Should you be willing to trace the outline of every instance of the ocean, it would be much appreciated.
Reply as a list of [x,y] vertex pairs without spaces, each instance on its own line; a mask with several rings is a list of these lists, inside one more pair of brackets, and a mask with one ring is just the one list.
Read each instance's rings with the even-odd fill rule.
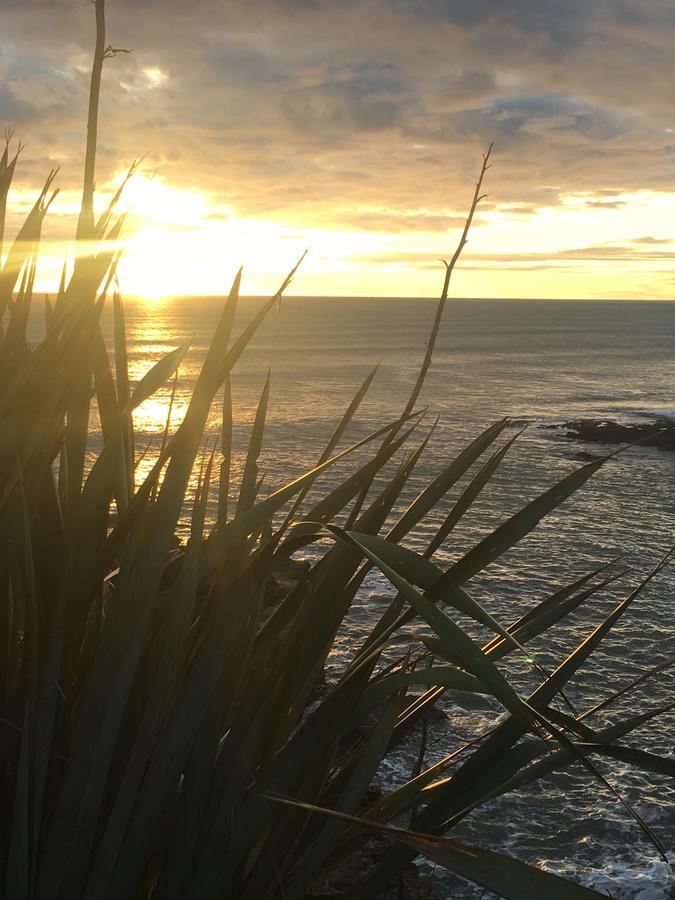
[[[525,428],[494,479],[437,558],[445,566],[530,498],[579,465],[580,454],[603,450],[565,437],[559,425],[574,418],[604,418],[639,422],[675,416],[675,302],[452,300],[447,305],[431,368],[419,403],[440,421],[406,494],[409,501],[459,449],[491,422],[509,415],[515,429]],[[270,315],[235,370],[232,384],[239,466],[266,372],[271,369],[271,400],[261,466],[271,491],[313,465],[357,386],[376,363],[379,372],[350,432],[353,441],[398,416],[417,375],[436,305],[423,300],[289,298]],[[569,499],[518,546],[471,583],[471,591],[507,623],[553,590],[621,554],[635,572],[572,617],[569,627],[554,629],[537,651],[544,663],[555,666],[651,568],[673,541],[675,518],[675,453],[636,446],[610,460],[579,494]],[[659,900],[675,895],[675,878],[619,803],[577,767],[497,800],[471,815],[453,834],[492,849],[501,849],[581,881],[616,898]],[[570,699],[581,710],[675,652],[673,569],[652,582],[569,688]],[[131,377],[138,378],[164,353],[188,338],[193,342],[179,374],[173,425],[179,421],[223,302],[216,298],[180,298],[163,301],[126,301]],[[647,776],[623,763],[600,761],[598,767],[645,819],[666,846],[673,849],[675,833],[675,789],[667,777]],[[494,705],[447,699],[443,707],[447,716],[430,727],[424,763],[431,764],[495,721]],[[337,672],[392,594],[385,578],[371,573],[340,635],[330,665]],[[674,699],[674,670],[667,671],[612,709],[615,717]],[[675,755],[675,712],[671,711],[626,741],[660,754]],[[136,422],[152,450],[159,445],[166,415],[166,391],[139,409]],[[377,779],[390,787],[412,771],[420,745],[415,735],[388,760]],[[488,894],[437,872],[443,896],[474,899]],[[433,533],[433,518],[405,542],[419,550]],[[260,309],[260,300],[241,301],[238,330]],[[208,427],[216,438],[221,410],[214,408]],[[111,339],[111,316],[106,312],[103,326]],[[140,468],[151,465],[151,451]]]

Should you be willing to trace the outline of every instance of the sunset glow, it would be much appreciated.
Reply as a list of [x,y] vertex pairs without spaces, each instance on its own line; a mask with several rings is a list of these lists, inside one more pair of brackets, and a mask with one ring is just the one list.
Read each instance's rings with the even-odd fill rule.
[[[674,73],[670,20],[646,30],[619,8],[610,17],[601,5],[543,13],[540,6],[480,4],[474,9],[428,1],[380,4],[300,4],[291,12],[274,0],[269,5],[205,3],[204,16],[195,17],[177,4],[159,25],[151,3],[113,8],[110,25],[120,46],[134,49],[107,61],[103,73],[104,116],[97,165],[97,202],[101,208],[133,160],[144,155],[142,166],[127,187],[122,206],[128,210],[120,279],[124,291],[154,299],[174,294],[223,294],[240,264],[245,267],[244,290],[252,295],[272,292],[305,247],[310,250],[292,290],[305,295],[437,296],[443,259],[454,251],[484,150],[494,140],[493,162],[466,251],[453,279],[452,294],[471,297],[669,298],[675,296],[673,223],[675,210],[672,102],[665,88]],[[72,236],[80,198],[83,143],[80,138],[88,87],[90,25],[88,4],[70,13],[67,40],[54,40],[64,20],[46,7],[39,28],[18,3],[5,13],[13,39],[0,56],[7,93],[0,96],[0,116],[28,141],[9,207],[8,238],[15,232],[50,167],[58,166],[60,193],[44,226],[46,258],[41,261],[39,285],[53,289]],[[318,8],[324,40],[317,44]]]
[[[123,208],[127,211],[119,276],[124,293],[154,299],[177,295],[215,295],[225,293],[239,265],[245,268],[245,291],[253,295],[274,292],[280,280],[306,247],[310,252],[294,283],[298,295],[387,296],[434,296],[438,289],[442,259],[450,255],[460,235],[461,209],[436,211],[435,215],[448,217],[449,229],[406,231],[406,215],[381,208],[356,207],[352,214],[394,220],[397,231],[342,229],[328,216],[324,227],[287,220],[240,217],[234,208],[219,203],[213,195],[197,188],[178,188],[154,175],[138,172],[125,188]],[[669,224],[675,220],[675,193],[640,191],[617,195],[609,205],[591,193],[570,194],[554,207],[543,207],[525,215],[508,203],[481,210],[454,281],[454,295],[472,297],[671,297],[675,244],[669,235]],[[73,243],[53,236],[74,229],[79,195],[66,193],[56,201],[47,223],[38,280],[41,290],[55,290],[64,258],[73,254]],[[15,208],[27,210],[36,194],[14,191]],[[123,176],[120,172],[107,191],[100,191],[101,209]],[[431,215],[429,210],[414,210],[409,215]]]

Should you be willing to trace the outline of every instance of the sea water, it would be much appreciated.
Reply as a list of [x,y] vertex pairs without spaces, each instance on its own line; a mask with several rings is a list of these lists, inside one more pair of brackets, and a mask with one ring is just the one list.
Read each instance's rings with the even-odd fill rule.
[[[504,519],[576,466],[581,452],[604,452],[600,448],[571,441],[552,426],[580,417],[639,421],[675,416],[675,302],[449,301],[420,403],[439,423],[401,502],[406,503],[471,439],[490,423],[507,415],[515,422],[508,433],[527,426],[492,481],[436,558],[445,567]],[[232,374],[232,391],[235,421],[235,472],[239,472],[263,380],[271,369],[271,396],[261,466],[266,490],[274,490],[314,465],[353,392],[376,363],[380,369],[343,446],[398,416],[416,378],[436,307],[422,300],[290,298],[269,315]],[[675,518],[675,453],[635,446],[608,462],[582,490],[544,520],[534,532],[471,583],[471,591],[506,623],[554,590],[620,554],[635,572],[588,604],[534,645],[538,660],[554,667],[655,564],[673,541]],[[622,806],[580,766],[574,767],[493,802],[468,817],[452,834],[486,848],[501,850],[575,878],[613,897],[658,900],[674,895],[674,877]],[[568,695],[581,711],[675,652],[673,572],[665,571],[648,587],[570,685]],[[192,342],[178,377],[171,428],[180,421],[224,300],[217,298],[179,298],[165,301],[127,301],[126,310],[131,376],[136,380],[163,354],[185,340]],[[617,761],[598,760],[596,765],[671,849],[675,835],[675,791],[672,780],[640,771]],[[492,725],[498,710],[490,702],[445,699],[446,718],[430,726],[424,763],[431,764]],[[386,579],[371,572],[340,634],[329,667],[338,673],[392,596]],[[673,669],[608,710],[607,722],[674,699]],[[146,472],[165,426],[168,390],[138,410],[139,450],[147,440],[149,451],[138,472]],[[672,757],[675,753],[675,713],[669,712],[624,741]],[[419,750],[419,736],[414,735],[381,767],[379,783],[390,788],[412,773]],[[405,541],[408,547],[422,550],[456,493]],[[438,873],[440,890],[450,897],[478,898],[482,891]],[[240,301],[237,332],[261,309],[259,299]],[[217,440],[221,406],[214,404],[206,438]],[[319,482],[326,486],[350,469],[347,462]],[[103,319],[107,340],[112,341],[112,317],[107,310]],[[411,635],[428,631],[420,624]]]

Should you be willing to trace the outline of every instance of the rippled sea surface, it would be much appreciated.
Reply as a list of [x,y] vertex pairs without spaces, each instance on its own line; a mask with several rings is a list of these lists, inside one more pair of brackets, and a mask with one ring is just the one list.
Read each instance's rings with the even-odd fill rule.
[[[468,441],[489,423],[506,415],[529,424],[493,481],[438,559],[446,565],[521,504],[577,466],[580,451],[599,452],[541,426],[583,416],[641,420],[675,414],[675,303],[482,301],[450,301],[421,401],[441,420],[405,496],[408,501]],[[354,440],[398,415],[416,376],[435,309],[430,301],[288,299],[269,317],[235,371],[232,383],[238,446],[243,449],[267,370],[271,368],[272,390],[262,465],[271,490],[313,465],[352,394],[374,364],[379,364],[378,374],[351,433]],[[535,647],[540,661],[553,666],[632,588],[672,543],[675,520],[675,453],[636,447],[607,463],[579,494],[567,501],[515,549],[477,578],[471,588],[495,614],[510,622],[535,601],[620,553],[635,571]],[[659,900],[675,895],[673,875],[618,802],[576,767],[483,807],[464,822],[456,835],[494,849],[500,848],[580,880],[616,898]],[[673,570],[652,582],[569,688],[570,699],[580,711],[627,682],[639,671],[675,654]],[[179,422],[223,300],[185,298],[153,303],[126,303],[131,373],[135,379],[178,342],[192,340],[178,383],[173,422]],[[675,849],[675,790],[666,777],[646,775],[622,763],[601,761],[597,765],[643,817],[669,850]],[[424,762],[433,763],[494,722],[496,711],[490,703],[446,700],[447,718],[430,727]],[[331,664],[337,671],[392,595],[384,579],[371,575],[340,636]],[[608,721],[674,699],[673,669],[614,707]],[[667,713],[628,741],[661,754],[675,755],[675,713]],[[160,442],[168,399],[166,392],[141,407],[136,422],[153,448]],[[386,763],[378,778],[389,787],[411,773],[420,747],[415,736]],[[478,899],[481,891],[437,873],[443,896]],[[440,520],[440,513],[407,541],[412,548],[422,548]],[[239,330],[260,307],[260,301],[241,302]],[[209,426],[216,437],[221,411],[215,407]],[[324,485],[350,468],[346,465],[323,479]]]

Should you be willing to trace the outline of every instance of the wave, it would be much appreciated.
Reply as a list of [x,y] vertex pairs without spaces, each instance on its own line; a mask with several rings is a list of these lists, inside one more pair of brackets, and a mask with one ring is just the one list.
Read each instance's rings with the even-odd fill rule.
[[668,853],[669,863],[657,859],[644,868],[638,869],[628,864],[616,860],[607,862],[605,866],[584,879],[587,886],[600,892],[607,891],[616,900],[663,900],[672,896],[675,889],[675,878],[672,867],[675,862],[675,854]]
[[638,415],[655,420],[665,420],[675,422],[675,407],[664,407],[662,408],[652,408],[636,409],[635,411]]

